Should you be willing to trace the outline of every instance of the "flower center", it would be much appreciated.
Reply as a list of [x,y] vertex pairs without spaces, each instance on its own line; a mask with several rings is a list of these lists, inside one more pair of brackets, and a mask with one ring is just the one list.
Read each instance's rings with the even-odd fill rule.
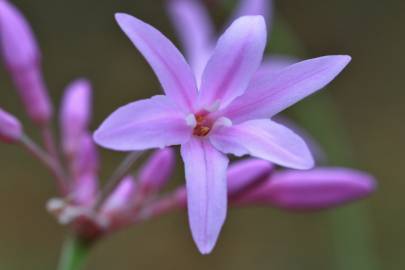
[[209,120],[207,120],[206,116],[202,114],[197,114],[196,116],[195,114],[196,126],[194,127],[193,134],[193,135],[201,137],[207,136],[210,131],[212,125]]

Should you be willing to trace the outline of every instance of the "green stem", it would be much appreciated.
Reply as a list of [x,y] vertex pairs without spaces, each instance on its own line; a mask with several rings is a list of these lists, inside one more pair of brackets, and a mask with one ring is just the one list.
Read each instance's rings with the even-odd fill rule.
[[68,236],[63,246],[60,260],[58,270],[79,270],[83,269],[87,256],[88,256],[91,244],[78,238],[77,236]]

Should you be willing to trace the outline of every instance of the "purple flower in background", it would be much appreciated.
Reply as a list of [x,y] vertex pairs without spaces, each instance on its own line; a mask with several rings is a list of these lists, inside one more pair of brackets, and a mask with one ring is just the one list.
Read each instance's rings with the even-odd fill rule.
[[[200,85],[202,75],[205,67],[215,47],[215,43],[217,38],[215,28],[209,14],[202,1],[196,0],[169,0],[168,5],[169,17],[172,21],[182,46],[185,51],[185,55],[189,62],[195,74],[198,85]],[[272,25],[273,1],[267,0],[240,0],[238,6],[231,16],[231,19],[225,25],[230,25],[234,20],[242,16],[251,15],[261,15],[265,18],[269,32]],[[275,74],[287,66],[299,61],[291,57],[278,55],[264,58],[262,63],[256,72],[254,78],[260,78],[260,76],[269,76]]]
[[281,208],[289,210],[298,210],[303,211],[324,209],[336,206],[366,197],[375,190],[377,184],[373,176],[363,172],[346,168],[322,167],[307,171],[298,171],[292,170],[278,171],[271,175],[268,179],[257,186],[241,194],[236,200],[237,205],[249,205],[254,204],[265,205],[269,204]]
[[0,52],[3,58],[6,67],[15,83],[16,87],[30,118],[36,123],[40,125],[44,125],[48,123],[52,115],[52,106],[48,97],[46,88],[43,81],[41,69],[41,55],[38,46],[31,28],[21,13],[12,4],[5,0],[0,0]]
[[227,200],[226,172],[229,161],[225,154],[233,154],[237,156],[250,155],[280,165],[297,169],[309,169],[314,165],[311,154],[303,140],[293,132],[269,118],[305,97],[322,88],[337,76],[350,60],[349,55],[327,56],[300,62],[284,69],[275,76],[261,78],[251,81],[261,63],[266,41],[266,26],[262,16],[247,16],[236,19],[220,38],[205,68],[201,78],[201,86],[197,85],[194,74],[182,55],[168,39],[153,27],[129,15],[117,13],[116,18],[122,29],[145,57],[156,73],[166,94],[135,102],[122,107],[113,113],[99,128],[94,135],[96,142],[107,148],[124,151],[132,151],[176,145],[181,145],[181,153],[185,165],[189,219],[193,237],[200,251],[205,254],[210,252],[214,246],[226,216]]

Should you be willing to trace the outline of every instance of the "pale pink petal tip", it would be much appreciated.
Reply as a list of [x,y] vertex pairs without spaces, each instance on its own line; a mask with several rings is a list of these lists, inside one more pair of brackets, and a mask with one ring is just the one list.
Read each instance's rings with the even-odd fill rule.
[[23,133],[21,124],[17,118],[5,111],[0,108],[0,141],[7,143],[13,143],[19,141],[22,136]]
[[145,164],[140,170],[138,177],[140,188],[144,194],[144,195],[157,192],[164,187],[169,180],[174,168],[175,162],[175,156],[174,151],[170,148],[166,148],[159,150],[155,151]]
[[317,210],[332,207],[363,198],[375,191],[376,187],[376,180],[370,175],[359,171],[342,168],[319,168],[309,171],[287,171],[274,174],[265,184],[246,196],[244,200],[259,203],[269,203],[284,209],[297,210]]

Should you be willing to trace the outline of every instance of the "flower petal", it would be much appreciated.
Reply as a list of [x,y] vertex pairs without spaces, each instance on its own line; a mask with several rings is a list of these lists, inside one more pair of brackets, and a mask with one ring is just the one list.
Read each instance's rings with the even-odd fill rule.
[[207,140],[202,140],[193,138],[186,144],[182,145],[181,149],[181,153],[185,166],[187,193],[188,209],[189,221],[193,238],[199,249],[202,254],[207,254],[211,252],[216,242],[226,217],[227,207],[227,196],[226,171],[228,164],[228,158],[216,150],[215,150]]
[[220,102],[221,107],[228,105],[233,99],[244,93],[253,75],[260,65],[266,43],[266,28],[264,20],[262,16],[246,16],[238,19],[230,26],[220,38],[214,51],[204,71],[202,79],[200,95],[200,106],[204,107],[211,107],[215,102]]
[[225,109],[224,115],[232,119],[233,123],[254,119],[271,117],[325,86],[337,76],[349,62],[351,58],[349,56],[339,55],[337,56],[327,56],[308,60],[300,62],[284,69],[275,76],[264,77],[260,80],[255,80],[249,87],[245,94],[237,99]]
[[305,142],[297,135],[285,127],[273,121],[265,119],[266,120],[254,120],[245,122],[241,124],[230,127],[223,127],[216,130],[210,135],[210,140],[217,149],[225,153],[231,153],[237,156],[247,155],[246,154],[272,162],[279,165],[296,169],[308,169],[312,167],[314,162],[311,154]]
[[196,97],[197,93],[196,83],[191,69],[180,52],[177,49],[165,36],[152,26],[143,22],[136,18],[126,14],[118,13],[115,17],[121,28],[146,59],[149,63],[158,77],[167,96],[179,105],[183,110],[188,111],[193,108],[193,103]]
[[180,41],[185,49],[186,57],[190,64],[194,72],[198,85],[200,85],[202,74],[205,67],[212,52],[213,48],[214,26],[213,26],[207,10],[199,0],[172,0],[168,2],[169,16],[173,23],[178,34]]
[[176,106],[170,99],[165,96],[155,96],[151,98],[134,102],[120,108],[110,115],[95,132],[94,136],[95,142],[104,147],[116,150],[127,151],[143,150],[153,148],[160,148],[171,145],[176,145],[186,142],[190,137],[192,133],[192,128],[187,126],[184,115],[178,111]]
[[254,84],[254,81],[259,80],[263,80],[263,79],[276,76],[279,73],[284,69],[300,61],[294,58],[289,56],[279,55],[272,55],[270,56],[265,58],[262,63],[261,65],[255,74],[250,84]]
[[240,203],[244,204],[249,203],[271,204],[285,209],[296,210],[316,210],[335,206],[363,198],[373,192],[376,187],[375,179],[370,175],[366,173],[346,168],[319,168],[309,171],[296,171],[290,170],[276,173],[267,181],[242,197],[240,197]]

